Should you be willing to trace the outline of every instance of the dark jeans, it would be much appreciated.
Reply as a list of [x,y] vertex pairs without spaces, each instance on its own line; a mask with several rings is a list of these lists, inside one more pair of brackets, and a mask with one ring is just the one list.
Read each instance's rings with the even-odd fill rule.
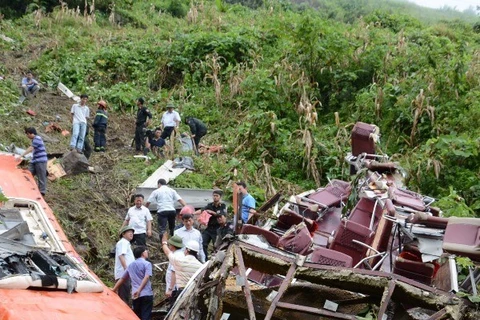
[[134,234],[133,238],[131,242],[133,244],[137,246],[146,246],[146,234],[144,233],[140,234]]
[[174,232],[175,224],[176,210],[171,210],[173,211],[166,211],[158,212],[158,221],[159,233],[160,237],[165,233],[167,225],[167,221],[168,223],[169,230],[170,232],[170,236],[173,236]]
[[177,299],[181,292],[182,292],[183,288],[181,289],[177,289],[173,291],[171,297],[170,296],[169,301],[170,307],[169,305],[169,310],[173,307]]
[[209,228],[207,228],[202,232],[203,248],[205,255],[205,259],[208,260],[208,248],[210,241],[211,241],[214,245],[216,240],[217,234],[217,229]]
[[[131,284],[130,279],[128,279],[119,287],[118,292],[119,297],[130,307],[131,307]],[[116,281],[118,280],[117,278]]]
[[143,128],[146,126],[143,124],[139,125],[136,125],[135,134],[135,147],[136,151],[142,151],[144,148],[144,135]]
[[105,136],[106,131],[106,127],[102,126],[94,129],[94,139],[95,151],[104,151],[106,146],[106,134]]
[[27,98],[31,95],[34,96],[36,96],[36,94],[39,90],[39,86],[38,85],[34,85],[34,86],[30,88],[26,87],[22,87],[22,95]]
[[46,193],[47,179],[47,162],[33,163],[30,162],[29,167],[29,171],[35,176],[37,176],[38,182],[38,187],[41,194],[43,195]]
[[142,320],[150,320],[151,318],[153,306],[153,296],[143,296],[133,300],[133,310],[138,317]]
[[199,142],[200,144],[200,139],[207,134],[205,133],[207,132],[200,132],[202,133],[197,133],[194,138],[195,145],[198,149]]
[[162,139],[166,139],[170,137],[172,132],[174,131],[174,127],[164,127],[163,131],[162,132],[161,137]]

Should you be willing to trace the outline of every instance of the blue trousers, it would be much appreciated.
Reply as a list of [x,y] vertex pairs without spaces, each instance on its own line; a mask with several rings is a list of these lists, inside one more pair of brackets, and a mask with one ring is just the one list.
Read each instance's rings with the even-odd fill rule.
[[75,123],[74,125],[73,123],[72,138],[71,136],[70,146],[71,148],[75,148],[79,150],[83,150],[85,136],[86,134],[87,123]]

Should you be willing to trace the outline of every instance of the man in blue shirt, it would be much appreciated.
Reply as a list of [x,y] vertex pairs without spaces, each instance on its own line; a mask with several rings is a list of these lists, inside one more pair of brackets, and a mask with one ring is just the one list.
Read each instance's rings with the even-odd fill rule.
[[142,320],[150,320],[153,306],[153,292],[150,279],[152,275],[152,264],[146,260],[148,257],[148,249],[144,246],[140,246],[134,249],[133,253],[136,260],[129,265],[122,277],[117,282],[112,290],[116,293],[122,283],[128,279],[131,280],[133,307],[135,314]]
[[248,193],[246,183],[242,181],[241,181],[237,183],[237,184],[239,192],[242,194],[242,201],[241,218],[244,224],[246,224],[248,220],[250,215],[252,215],[256,213],[255,208],[256,203],[254,198]]
[[45,146],[43,141],[41,137],[37,133],[36,128],[30,127],[25,129],[25,132],[28,138],[32,141],[32,145],[26,149],[22,156],[22,157],[29,153],[33,151],[33,155],[29,165],[29,171],[35,176],[37,176],[38,182],[38,186],[40,193],[44,196],[46,192],[47,176],[47,154]]

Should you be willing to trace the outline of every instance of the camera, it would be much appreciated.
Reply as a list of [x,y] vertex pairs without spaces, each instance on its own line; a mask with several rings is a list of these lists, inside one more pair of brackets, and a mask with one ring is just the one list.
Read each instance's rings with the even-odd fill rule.
[[146,128],[143,128],[142,130],[146,138],[152,139],[154,136],[154,130]]

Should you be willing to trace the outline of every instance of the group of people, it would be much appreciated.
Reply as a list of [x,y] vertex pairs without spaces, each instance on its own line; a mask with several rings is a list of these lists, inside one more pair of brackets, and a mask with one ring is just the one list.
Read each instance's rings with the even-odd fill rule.
[[[185,202],[176,191],[168,186],[165,179],[158,179],[158,189],[154,190],[144,204],[144,196],[140,194],[134,195],[134,206],[129,208],[120,231],[120,240],[116,243],[115,262],[115,277],[116,283],[113,289],[130,306],[130,297],[134,297],[133,308],[136,314],[142,319],[150,319],[153,297],[150,278],[152,276],[151,265],[147,267],[144,261],[148,256],[148,251],[146,247],[147,239],[152,236],[152,217],[149,207],[155,203],[157,214],[158,230],[162,243],[162,249],[169,261],[165,280],[166,284],[165,294],[170,300],[170,306],[173,304],[186,285],[189,280],[208,258],[209,253],[213,251],[208,247],[212,242],[214,251],[226,240],[234,235],[233,223],[227,221],[227,208],[222,199],[223,192],[219,190],[214,190],[212,195],[213,201],[207,204],[204,208],[197,211]],[[194,225],[195,215],[201,213],[210,215],[206,228],[201,233]],[[183,207],[178,216],[175,206],[177,202]],[[177,217],[181,219],[181,224],[176,226]],[[141,301],[136,299],[136,297],[142,297]],[[131,249],[132,244],[136,249]]]
[[[89,96],[85,94],[82,94],[78,103],[73,104],[70,111],[72,119],[72,134],[70,142],[70,150],[75,150],[79,153],[83,153],[85,148],[86,138],[88,134],[88,120],[90,117],[90,110],[87,104]],[[92,125],[94,129],[94,151],[99,152],[105,152],[106,144],[106,131],[108,123],[107,103],[103,100],[97,102],[98,109],[96,112]]]
[[[161,117],[160,126],[155,127],[153,130],[149,130],[148,128],[152,120],[152,114],[149,109],[145,106],[145,102],[144,98],[137,98],[136,103],[138,108],[137,110],[135,126],[135,136],[134,140],[135,144],[135,150],[139,153],[146,155],[151,151],[155,155],[159,157],[163,156],[163,148],[166,144],[166,140],[168,139],[177,132],[181,122],[180,114],[175,109],[175,104],[172,102],[167,103],[166,110]],[[207,134],[207,126],[199,119],[191,117],[186,117],[185,122],[190,128],[190,136],[193,140],[195,150],[199,146],[201,138]]]

